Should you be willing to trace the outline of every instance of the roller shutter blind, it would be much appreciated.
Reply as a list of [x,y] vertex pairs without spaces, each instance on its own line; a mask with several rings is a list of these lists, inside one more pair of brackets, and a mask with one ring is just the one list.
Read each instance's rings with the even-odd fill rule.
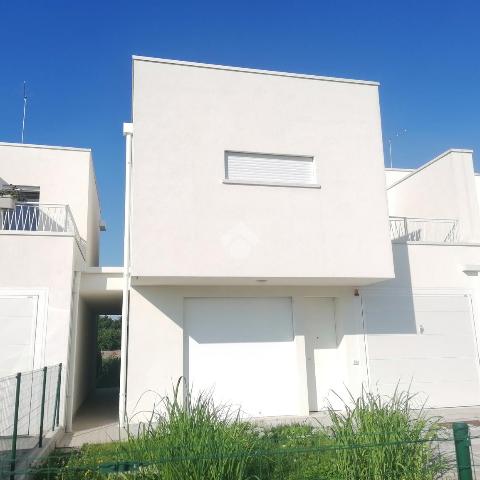
[[248,153],[226,152],[225,169],[226,169],[225,176],[227,181],[236,182],[288,185],[316,185],[316,178],[313,157],[302,156],[280,155]]

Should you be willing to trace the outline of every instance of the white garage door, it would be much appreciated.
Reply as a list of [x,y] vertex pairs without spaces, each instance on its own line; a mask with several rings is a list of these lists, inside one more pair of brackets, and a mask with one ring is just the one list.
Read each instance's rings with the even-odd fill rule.
[[32,296],[13,295],[11,296],[0,296],[0,377],[11,375],[20,372],[32,370],[34,366],[35,343],[37,316],[37,309],[38,297]]
[[188,378],[194,390],[213,390],[213,395],[217,402],[227,402],[240,407],[247,416],[258,416],[295,414],[298,410],[297,366],[293,331],[291,298],[190,298],[185,300],[184,311],[185,332],[188,337]]
[[411,383],[411,392],[420,392],[419,399],[427,399],[427,405],[433,407],[467,406],[480,404],[480,395],[477,351],[474,328],[470,310],[470,301],[468,296],[458,295],[412,295],[399,296],[381,295],[365,296],[365,311],[368,351],[370,362],[371,383],[384,393],[391,394],[399,381],[401,389],[408,389]]

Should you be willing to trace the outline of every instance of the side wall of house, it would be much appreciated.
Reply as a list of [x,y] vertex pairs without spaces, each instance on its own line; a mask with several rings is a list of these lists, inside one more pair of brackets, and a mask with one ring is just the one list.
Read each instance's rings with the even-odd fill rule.
[[98,192],[93,164],[93,160],[90,160],[89,176],[88,199],[87,226],[87,256],[86,260],[88,266],[98,266],[99,262],[99,251],[100,233],[99,226],[101,221],[99,196]]
[[[39,368],[60,363],[64,365],[64,379],[62,387],[62,399],[65,399],[65,378],[68,355],[69,333],[71,313],[72,285],[72,277],[74,258],[75,240],[71,237],[63,236],[19,235],[6,234],[1,236],[0,263],[0,294],[26,291],[39,295],[41,308],[37,315],[37,334],[42,340],[36,344],[34,368]],[[62,411],[65,405],[62,400]]]
[[90,392],[95,388],[96,372],[96,345],[97,337],[95,316],[84,300],[81,297],[78,302],[78,311],[76,331],[75,348],[73,394],[73,399],[72,414],[74,414],[85,400]]

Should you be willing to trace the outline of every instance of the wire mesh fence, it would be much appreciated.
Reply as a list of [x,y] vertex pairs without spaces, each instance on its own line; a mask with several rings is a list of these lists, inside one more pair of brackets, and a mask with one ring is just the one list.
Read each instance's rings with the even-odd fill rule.
[[[243,444],[236,452],[213,449],[210,454],[181,455],[173,451],[150,450],[146,444],[141,445],[143,452],[135,457],[128,442],[138,442],[138,437],[119,443],[108,445],[94,445],[81,449],[59,449],[42,461],[15,471],[15,475],[32,475],[36,480],[59,479],[103,479],[112,478],[131,479],[197,480],[245,480],[249,479],[264,480],[475,480],[480,478],[478,459],[480,454],[480,428],[474,427],[470,432],[466,423],[453,425],[434,438],[411,441],[387,441],[357,444],[340,445],[336,443],[296,447],[285,445],[274,448],[262,448],[261,444],[247,449]],[[385,432],[378,432],[379,438],[385,436]]]
[[59,425],[60,391],[62,364],[57,365],[27,372],[23,372],[0,379],[0,478],[12,477],[18,461],[34,448],[42,446],[46,433],[55,429]]

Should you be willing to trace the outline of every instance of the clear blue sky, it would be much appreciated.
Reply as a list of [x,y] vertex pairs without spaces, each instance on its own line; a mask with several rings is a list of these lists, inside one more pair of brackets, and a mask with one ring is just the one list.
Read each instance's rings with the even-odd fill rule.
[[130,120],[131,96],[131,55],[135,54],[248,67],[380,81],[384,139],[406,128],[406,134],[393,140],[394,166],[415,168],[449,147],[473,148],[480,152],[480,2],[432,0],[332,1],[207,1],[106,1],[0,0],[0,141],[19,142],[20,138],[23,80],[28,81],[29,103],[25,142],[93,148],[103,214],[109,229],[102,237],[101,264],[120,265],[122,260],[124,163],[122,123]]

